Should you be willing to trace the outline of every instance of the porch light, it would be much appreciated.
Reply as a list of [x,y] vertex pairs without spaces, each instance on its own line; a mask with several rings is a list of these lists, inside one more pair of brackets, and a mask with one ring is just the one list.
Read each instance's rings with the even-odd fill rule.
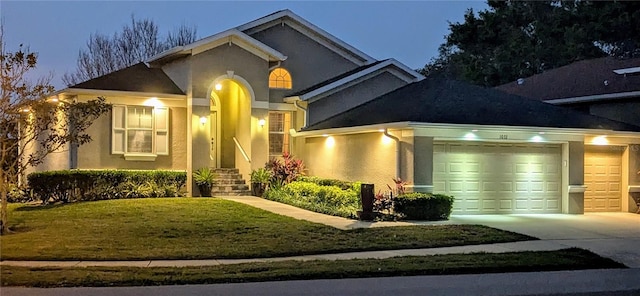
[[543,138],[541,136],[537,135],[535,137],[534,135],[531,139],[532,142],[542,142],[543,140]]
[[220,83],[216,83],[214,87],[216,91],[220,91],[222,89],[222,85]]
[[465,133],[464,138],[466,140],[473,140],[477,138],[477,136],[472,132],[470,132],[466,134]]
[[60,102],[59,101],[58,97],[53,97],[48,101],[54,103]]
[[207,118],[205,116],[201,116],[199,120],[201,124],[201,125],[205,125],[207,121]]
[[264,127],[266,124],[266,120],[264,119],[260,119],[258,120],[258,124],[260,127]]
[[609,143],[606,137],[607,136],[598,136],[592,139],[592,144],[597,145],[607,145]]
[[335,141],[334,137],[327,137],[326,141],[325,142],[326,147],[329,148],[333,148],[335,145]]

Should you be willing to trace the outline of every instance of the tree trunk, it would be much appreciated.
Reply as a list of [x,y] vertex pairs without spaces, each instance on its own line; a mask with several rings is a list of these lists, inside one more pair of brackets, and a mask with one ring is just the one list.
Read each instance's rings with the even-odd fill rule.
[[7,183],[5,179],[6,176],[2,170],[0,170],[0,194],[1,198],[0,219],[0,235],[6,234],[8,229],[7,208],[8,204],[7,199]]

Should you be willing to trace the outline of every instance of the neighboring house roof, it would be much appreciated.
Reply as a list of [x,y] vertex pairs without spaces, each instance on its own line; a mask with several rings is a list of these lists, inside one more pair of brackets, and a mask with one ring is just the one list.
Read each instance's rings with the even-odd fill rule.
[[69,89],[85,89],[106,90],[123,91],[138,92],[159,93],[181,95],[185,94],[160,68],[150,68],[143,62],[131,66],[69,87]]
[[386,59],[388,60],[377,61],[373,63],[356,68],[307,88],[289,96],[294,97],[298,96],[302,100],[308,100],[312,98],[331,91],[337,88],[341,87],[367,75],[384,69],[391,66],[404,72],[402,79],[409,83],[422,80],[425,77],[394,59]]
[[370,56],[327,32],[311,23],[287,9],[285,9],[268,15],[237,27],[237,29],[249,35],[252,35],[276,25],[280,25],[284,23],[288,24],[293,28],[313,39],[317,42],[327,47],[332,49],[346,58],[360,65],[363,65],[375,62],[376,60]]
[[512,95],[493,89],[488,89],[458,81],[432,78],[427,78],[422,81],[410,84],[373,100],[305,128],[304,131],[404,122],[506,126],[572,128],[599,129],[625,131],[640,131],[640,127],[586,114],[566,108],[552,105],[536,100]]
[[611,57],[602,58],[579,61],[572,64],[547,71],[543,73],[498,86],[497,89],[508,93],[541,100],[550,100],[572,98],[589,97],[593,99],[604,98],[611,98],[606,94],[625,94],[632,95],[640,90],[640,73],[627,73],[632,71],[620,71],[626,69],[640,67],[640,58],[630,59],[618,59]]
[[184,56],[193,55],[213,48],[231,42],[250,52],[259,56],[268,61],[284,61],[287,57],[278,51],[253,38],[246,34],[236,29],[230,29],[219,33],[199,40],[190,44],[175,47],[149,58],[146,62],[153,64],[167,62]]

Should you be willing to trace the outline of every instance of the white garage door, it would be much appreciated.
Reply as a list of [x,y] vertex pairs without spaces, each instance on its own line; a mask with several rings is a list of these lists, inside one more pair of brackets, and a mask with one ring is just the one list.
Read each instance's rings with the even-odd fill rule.
[[611,146],[587,146],[585,153],[585,168],[584,182],[587,187],[584,198],[584,210],[591,212],[617,212],[622,210],[621,206],[622,188],[621,184],[622,178],[622,159],[623,147]]
[[525,213],[561,213],[561,146],[540,144],[515,144],[464,142],[452,142],[450,143],[434,143],[434,192],[447,194],[455,197],[453,212],[459,214]]

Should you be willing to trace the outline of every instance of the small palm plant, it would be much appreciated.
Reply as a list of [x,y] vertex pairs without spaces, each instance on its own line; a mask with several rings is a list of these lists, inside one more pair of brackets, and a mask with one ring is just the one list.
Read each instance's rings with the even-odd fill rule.
[[272,176],[271,172],[264,168],[258,168],[260,169],[253,170],[250,175],[252,188],[252,195],[261,197],[266,189],[271,180]]
[[193,172],[193,179],[197,186],[200,192],[201,196],[206,197],[211,197],[212,188],[216,175],[214,171],[207,167],[203,167]]

